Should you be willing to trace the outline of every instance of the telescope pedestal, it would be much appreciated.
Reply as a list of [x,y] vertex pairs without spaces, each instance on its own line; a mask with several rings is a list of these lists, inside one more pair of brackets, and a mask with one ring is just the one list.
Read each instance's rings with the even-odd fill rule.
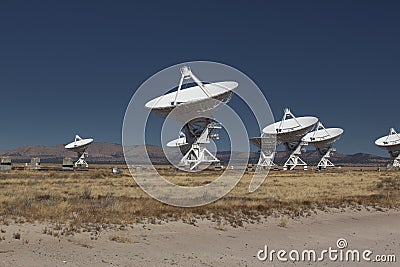
[[[209,122],[205,127],[200,136],[192,143],[190,148],[181,160],[179,165],[189,168],[189,170],[193,170],[202,163],[218,163],[221,161],[215,156],[207,149],[205,145],[209,143],[211,138],[215,139],[219,138],[218,134],[212,134],[212,131],[216,129],[221,129],[220,125],[214,122]],[[191,125],[187,125],[189,129]]]
[[191,170],[194,170],[199,164],[204,163],[217,163],[221,161],[215,157],[208,149],[202,146],[198,143],[194,143],[189,150],[182,159],[180,163],[180,165],[187,167]]
[[303,161],[300,157],[300,154],[301,156],[303,146],[307,145],[307,143],[305,142],[299,142],[295,147],[291,147],[291,145],[289,144],[285,144],[287,149],[290,151],[292,151],[288,159],[285,163],[283,167],[283,170],[292,170],[297,166],[303,166],[303,169],[307,171],[308,167],[307,163]]
[[333,148],[329,148],[329,150],[328,148],[324,154],[324,151],[319,149],[318,150],[321,156],[322,155],[323,155],[320,161],[317,166],[319,168],[326,169],[328,167],[334,167],[334,164],[329,160],[330,156],[330,153],[335,151],[337,150]]
[[81,152],[83,153],[78,153],[79,158],[78,161],[75,162],[74,166],[76,167],[80,167],[84,166],[84,167],[88,168],[88,164],[85,160],[85,159],[87,156],[87,152]]
[[390,153],[392,157],[393,161],[393,163],[388,165],[388,169],[396,168],[400,168],[400,153],[392,153],[394,152]]
[[396,157],[393,162],[393,167],[398,168],[400,167],[400,155]]
[[269,154],[262,151],[260,151],[260,157],[257,166],[257,168],[261,169],[266,168],[273,167],[271,166],[276,166],[276,165],[273,161],[275,153],[271,153]]
[[254,138],[250,139],[250,140],[254,139],[256,141],[251,141],[261,149],[259,150],[260,156],[257,165],[257,169],[260,170],[264,169],[268,169],[273,166],[276,166],[273,161],[275,156],[276,141],[275,137],[263,134],[260,138]]

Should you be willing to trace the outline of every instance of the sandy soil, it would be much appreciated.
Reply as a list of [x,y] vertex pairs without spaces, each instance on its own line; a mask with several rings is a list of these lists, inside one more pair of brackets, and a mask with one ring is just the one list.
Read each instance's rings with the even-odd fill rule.
[[[218,225],[208,221],[199,221],[196,226],[175,222],[166,223],[161,225],[133,225],[126,230],[103,230],[97,233],[82,232],[69,237],[55,237],[43,233],[46,223],[31,223],[2,225],[0,248],[0,266],[169,266],[173,265],[178,266],[358,266],[362,264],[325,261],[317,263],[309,262],[278,262],[276,258],[273,262],[257,260],[257,252],[266,245],[271,249],[299,250],[312,249],[319,251],[330,248],[336,249],[336,241],[340,238],[345,238],[348,243],[348,249],[371,250],[376,254],[396,254],[397,263],[368,263],[361,266],[398,266],[400,259],[400,211],[352,211],[348,210],[344,212],[336,211],[324,212],[297,220],[291,219],[287,221],[280,218],[271,219],[259,224],[249,224],[239,228]],[[20,239],[15,239],[13,233],[21,233]]]

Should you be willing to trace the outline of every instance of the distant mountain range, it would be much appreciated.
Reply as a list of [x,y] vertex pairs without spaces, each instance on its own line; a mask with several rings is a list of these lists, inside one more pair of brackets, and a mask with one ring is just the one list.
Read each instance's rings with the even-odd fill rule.
[[[19,163],[30,162],[31,157],[39,157],[42,163],[61,163],[64,157],[76,158],[76,154],[72,152],[65,150],[62,144],[57,146],[24,146],[12,150],[0,151],[0,156],[7,156],[11,157],[13,162]],[[121,164],[125,163],[122,146],[120,144],[106,143],[101,143],[98,142],[93,144],[88,148],[89,158],[86,160],[90,163],[106,163]],[[341,154],[343,153],[335,152],[330,156],[335,165],[353,165],[384,166],[391,161],[389,158],[382,157],[370,154],[359,153],[351,155]],[[151,159],[155,164],[167,164],[168,162],[161,147],[155,146],[146,146]],[[300,157],[310,165],[315,165],[319,160],[319,156],[317,151],[307,151]],[[134,153],[131,154],[135,158],[135,162],[145,162],[145,146],[134,146]],[[275,157],[275,161],[278,165],[282,165],[286,159],[286,152],[278,152]],[[223,162],[229,161],[230,152],[220,152],[217,156]],[[250,163],[256,163],[259,155],[252,152],[250,155]],[[247,157],[247,152],[235,152],[237,157],[242,158]],[[180,156],[176,153],[171,156],[176,159]]]

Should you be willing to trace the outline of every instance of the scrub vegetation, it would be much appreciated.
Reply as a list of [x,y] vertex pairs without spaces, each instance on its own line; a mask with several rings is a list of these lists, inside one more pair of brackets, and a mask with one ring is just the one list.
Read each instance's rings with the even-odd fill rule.
[[[271,171],[260,188],[251,194],[247,192],[252,174],[247,173],[230,193],[218,201],[205,206],[192,208],[177,208],[159,202],[146,195],[132,178],[127,170],[123,170],[121,174],[113,175],[109,169],[95,169],[81,172],[31,171],[15,171],[0,173],[0,224],[7,224],[12,221],[21,222],[41,221],[50,223],[54,226],[45,230],[47,234],[66,235],[92,228],[96,230],[117,225],[121,227],[128,224],[139,223],[161,224],[168,221],[181,221],[195,225],[202,220],[209,220],[222,227],[226,225],[239,227],[247,223],[255,223],[272,216],[276,218],[294,218],[309,215],[320,210],[340,209],[368,209],[385,210],[400,207],[400,173],[395,171],[329,171],[325,172],[305,171],[291,172]],[[161,171],[172,181],[178,184],[194,186],[208,183],[217,178],[218,172],[207,172],[199,174],[190,174],[182,172],[172,172],[167,169]]]

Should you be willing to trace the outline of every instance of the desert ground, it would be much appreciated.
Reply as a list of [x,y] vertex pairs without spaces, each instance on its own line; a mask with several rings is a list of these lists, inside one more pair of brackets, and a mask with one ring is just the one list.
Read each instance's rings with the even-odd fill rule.
[[[121,174],[112,174],[108,166],[102,166],[79,172],[40,171],[22,170],[0,173],[0,266],[221,266],[347,266],[347,263],[326,261],[320,262],[299,262],[259,261],[256,254],[267,245],[271,249],[299,250],[310,249],[321,250],[336,246],[338,238],[345,238],[350,249],[371,249],[375,254],[396,255],[399,262],[400,252],[400,172],[346,169],[321,172],[309,171],[286,172],[280,171],[271,171],[260,188],[252,194],[246,192],[252,175],[246,173],[237,186],[227,195],[218,201],[205,206],[193,208],[177,208],[156,201],[143,192],[125,168]],[[183,185],[199,185],[208,183],[219,176],[218,172],[195,174],[165,170],[161,170],[171,181]],[[377,266],[378,262],[366,263],[366,266]],[[396,266],[396,263],[381,263],[387,266]],[[350,266],[359,266],[361,263],[351,263]]]

